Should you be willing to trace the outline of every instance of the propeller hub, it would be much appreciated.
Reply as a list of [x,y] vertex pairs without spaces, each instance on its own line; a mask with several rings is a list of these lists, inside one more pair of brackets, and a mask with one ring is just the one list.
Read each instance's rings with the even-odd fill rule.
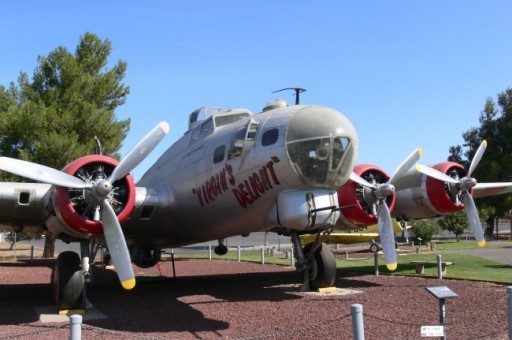
[[102,179],[95,184],[92,190],[93,195],[98,199],[100,199],[100,200],[105,198],[111,193],[113,188],[111,183],[108,181],[104,179]]
[[471,177],[465,177],[463,178],[462,178],[459,186],[461,190],[467,190],[472,188],[476,186],[477,182],[477,181],[475,178]]
[[381,183],[375,191],[375,195],[376,195],[378,199],[382,199],[394,194],[395,190],[395,186],[389,183],[383,183],[382,185]]

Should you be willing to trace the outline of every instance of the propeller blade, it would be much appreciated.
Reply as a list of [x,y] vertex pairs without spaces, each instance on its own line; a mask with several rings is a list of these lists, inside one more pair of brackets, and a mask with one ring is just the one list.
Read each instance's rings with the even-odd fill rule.
[[466,191],[461,193],[461,194],[464,205],[464,209],[467,217],[470,224],[476,240],[479,246],[481,247],[485,246],[485,240],[482,228],[477,210],[473,199],[471,195]]
[[78,178],[58,170],[39,164],[12,158],[4,157],[0,157],[0,169],[19,176],[40,182],[63,187],[83,189],[86,188],[90,188],[92,185],[85,182]]
[[397,179],[401,177],[418,161],[422,154],[422,148],[418,148],[415,150],[408,156],[406,158],[398,167],[390,178],[388,182],[392,184],[396,182]]
[[169,126],[167,122],[161,122],[133,147],[121,161],[111,174],[108,180],[111,184],[127,175],[131,171],[141,162],[143,161],[169,131]]
[[378,207],[378,220],[379,234],[383,250],[387,268],[391,271],[395,270],[397,266],[395,243],[392,221],[387,204],[386,204],[385,200],[380,200]]
[[440,180],[440,181],[458,184],[460,181],[453,178],[433,168],[420,164],[416,164],[416,168],[418,172],[422,173],[430,177]]
[[352,172],[349,178],[354,182],[355,182],[363,186],[364,186],[376,189],[378,187],[374,184],[371,184],[356,173],[354,172]]
[[470,177],[471,177],[471,175],[479,163],[484,153],[487,146],[487,143],[485,139],[480,145],[472,160],[467,176]]
[[133,288],[136,282],[131,262],[130,256],[123,233],[115,212],[109,202],[106,199],[102,201],[102,207],[101,218],[103,223],[104,235],[111,257],[120,281],[123,287],[128,290]]

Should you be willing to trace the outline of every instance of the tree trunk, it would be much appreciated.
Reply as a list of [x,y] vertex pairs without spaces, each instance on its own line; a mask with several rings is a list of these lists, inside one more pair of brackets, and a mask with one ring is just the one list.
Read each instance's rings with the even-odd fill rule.
[[495,216],[493,215],[494,216],[489,216],[489,218],[487,220],[487,226],[485,234],[489,239],[493,236],[494,232],[494,224]]
[[50,234],[49,232],[45,234],[45,242],[43,254],[43,258],[52,258],[54,257],[55,247],[55,237],[51,232]]

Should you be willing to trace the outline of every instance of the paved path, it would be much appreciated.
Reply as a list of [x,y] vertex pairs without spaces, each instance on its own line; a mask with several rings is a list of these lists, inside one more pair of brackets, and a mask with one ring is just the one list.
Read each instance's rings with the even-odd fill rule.
[[454,253],[459,254],[465,254],[472,255],[480,257],[505,264],[512,265],[512,241],[488,241],[486,247],[476,249],[448,251],[439,251],[439,253],[444,254]]

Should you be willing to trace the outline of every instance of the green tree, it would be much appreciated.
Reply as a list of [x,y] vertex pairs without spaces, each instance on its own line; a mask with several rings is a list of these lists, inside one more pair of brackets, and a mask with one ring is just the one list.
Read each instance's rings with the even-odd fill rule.
[[[111,50],[111,43],[108,39],[102,40],[92,33],[86,33],[81,37],[74,54],[63,47],[58,47],[46,56],[38,56],[38,64],[31,81],[26,73],[21,72],[16,83],[11,83],[8,88],[0,87],[0,153],[5,156],[31,161],[60,169],[78,157],[89,154],[95,150],[95,135],[101,140],[104,154],[119,157],[116,153],[120,148],[129,130],[130,120],[116,120],[115,109],[125,103],[130,88],[122,84],[127,66],[126,62],[120,60],[111,68],[106,67]],[[44,256],[53,257],[53,235],[47,235]]]
[[[509,88],[498,95],[497,102],[491,98],[487,99],[479,118],[480,126],[471,128],[463,133],[463,138],[465,142],[464,148],[460,145],[450,147],[450,153],[449,160],[458,161],[468,168],[470,162],[479,146],[483,140],[487,140],[488,146],[484,155],[478,166],[472,175],[480,182],[508,182],[512,181],[512,89]],[[489,214],[486,222],[488,226],[486,232],[489,235],[493,233],[494,225],[497,218],[506,216],[512,207],[512,195],[504,196],[493,196],[476,200],[476,203],[479,208],[489,208],[493,212]]]
[[421,243],[431,242],[433,235],[438,234],[441,230],[439,224],[435,221],[431,219],[423,219],[421,220],[416,220],[411,223],[411,227],[410,231],[418,238],[421,238]]
[[441,229],[446,230],[455,234],[457,241],[460,241],[460,236],[463,232],[469,228],[469,224],[468,223],[467,218],[464,212],[459,212],[457,213],[445,215],[440,219],[437,222],[441,228]]

